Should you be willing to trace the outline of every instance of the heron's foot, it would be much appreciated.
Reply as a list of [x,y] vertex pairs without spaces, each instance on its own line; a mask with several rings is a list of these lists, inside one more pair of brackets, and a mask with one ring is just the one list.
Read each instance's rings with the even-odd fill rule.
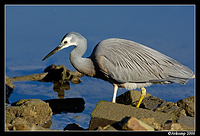
[[139,108],[140,105],[143,99],[146,94],[146,90],[143,86],[141,89],[141,96],[138,103],[136,107]]

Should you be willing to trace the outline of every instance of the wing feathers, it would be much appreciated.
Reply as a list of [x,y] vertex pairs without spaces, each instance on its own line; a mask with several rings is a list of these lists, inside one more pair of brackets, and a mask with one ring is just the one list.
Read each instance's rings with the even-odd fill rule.
[[[92,54],[95,58],[97,63],[106,71],[108,76],[118,81],[123,82],[162,82],[166,81],[179,83],[182,84],[188,81],[186,79],[193,77],[193,72],[188,68],[182,65],[176,61],[169,57],[159,52],[140,44],[136,43],[132,41],[122,39],[112,38],[113,39],[108,39],[101,42],[96,46]],[[101,55],[101,61],[99,60]]]

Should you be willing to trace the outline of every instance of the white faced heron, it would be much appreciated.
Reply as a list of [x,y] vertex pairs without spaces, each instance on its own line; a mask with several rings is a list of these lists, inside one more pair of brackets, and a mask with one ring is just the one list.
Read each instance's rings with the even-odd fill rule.
[[129,40],[114,38],[107,39],[100,42],[96,45],[91,55],[86,58],[82,58],[87,48],[87,41],[83,36],[75,32],[71,32],[66,34],[61,41],[61,44],[59,45],[46,56],[45,56],[43,60],[47,59],[49,57],[61,49],[66,48],[70,46],[74,46],[74,48],[70,54],[70,61],[74,68],[81,73],[90,77],[100,78],[101,79],[109,82],[114,85],[114,90],[112,102],[115,104],[118,87],[129,89],[141,88],[141,96],[137,105],[138,108],[146,93],[145,87],[158,83],[163,84],[175,83],[184,84],[188,81],[189,78],[196,78],[192,71],[188,67],[184,66],[178,62],[171,58],[157,51],[145,46],[135,42]]

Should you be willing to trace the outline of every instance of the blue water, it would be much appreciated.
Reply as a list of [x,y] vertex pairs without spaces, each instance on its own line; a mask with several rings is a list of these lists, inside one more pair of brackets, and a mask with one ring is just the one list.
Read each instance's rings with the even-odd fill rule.
[[[89,124],[90,119],[90,115],[99,100],[103,100],[112,101],[113,86],[107,82],[97,79],[84,76],[80,79],[83,81],[79,84],[74,84],[70,83],[70,90],[65,90],[65,94],[64,98],[83,98],[85,101],[85,110],[81,113],[64,113],[53,115],[51,120],[52,122],[51,129],[57,129],[62,130],[68,124],[73,123],[77,123],[83,128],[87,129]],[[59,99],[57,93],[53,91],[53,83],[49,82],[48,83],[44,82],[34,81],[18,81],[14,82],[15,88],[9,99],[10,103],[17,101],[21,99],[40,99],[44,100],[49,99]],[[180,99],[183,99],[192,95],[194,95],[194,80],[189,80],[186,85],[173,84],[167,85],[153,85],[147,88],[147,92],[160,98],[165,100],[174,102]],[[29,74],[36,73],[42,73],[42,71],[35,69],[37,70],[32,70],[28,71],[24,70],[15,72],[22,76],[24,73]],[[118,95],[122,94],[127,90],[123,89],[118,89]],[[80,116],[80,118],[74,119],[72,118],[76,116]],[[7,75],[11,77],[8,71]],[[10,71],[10,73],[14,73],[14,71]]]

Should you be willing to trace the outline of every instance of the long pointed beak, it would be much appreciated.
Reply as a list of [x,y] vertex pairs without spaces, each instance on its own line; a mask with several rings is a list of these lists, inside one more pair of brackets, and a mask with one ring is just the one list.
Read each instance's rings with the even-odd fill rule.
[[60,45],[58,46],[49,53],[49,54],[44,57],[42,61],[43,61],[54,54],[55,53],[64,48],[62,47],[64,46]]

